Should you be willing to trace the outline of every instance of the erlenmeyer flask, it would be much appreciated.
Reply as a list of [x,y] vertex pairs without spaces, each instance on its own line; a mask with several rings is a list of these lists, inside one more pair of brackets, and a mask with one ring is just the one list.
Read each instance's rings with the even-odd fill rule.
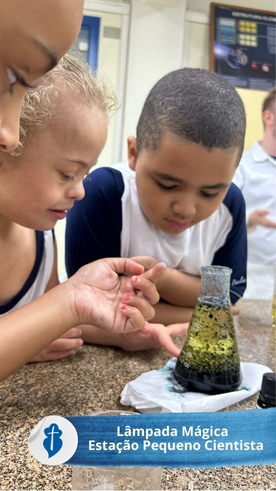
[[176,378],[187,390],[204,392],[212,394],[228,392],[236,389],[240,383],[241,376],[240,371],[240,361],[233,317],[230,304],[229,289],[231,269],[226,267],[218,266],[205,266],[201,268],[202,273],[201,292],[194,310],[183,347],[177,361],[174,373]]

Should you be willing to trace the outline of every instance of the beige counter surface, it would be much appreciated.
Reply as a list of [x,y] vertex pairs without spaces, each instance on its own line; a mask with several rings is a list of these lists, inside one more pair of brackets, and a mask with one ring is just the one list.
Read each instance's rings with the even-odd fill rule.
[[[42,465],[29,454],[27,443],[30,432],[43,417],[49,415],[71,416],[76,415],[87,415],[100,410],[120,409],[134,410],[130,407],[120,405],[120,394],[126,383],[147,371],[161,368],[171,356],[163,349],[139,352],[125,352],[120,349],[85,345],[77,351],[75,355],[60,361],[31,364],[25,366],[0,384],[0,490],[36,490],[71,490],[72,468],[64,465],[53,467]],[[276,489],[276,464],[268,466],[231,467],[205,469],[163,469],[161,489],[226,490],[263,490]],[[276,355],[275,337],[276,329],[271,327],[271,302],[259,300],[240,300],[241,313],[235,318],[241,361],[262,363],[276,372]],[[246,410],[255,408],[257,398],[257,394],[227,409],[228,410]],[[178,338],[177,343],[181,346],[183,340]]]

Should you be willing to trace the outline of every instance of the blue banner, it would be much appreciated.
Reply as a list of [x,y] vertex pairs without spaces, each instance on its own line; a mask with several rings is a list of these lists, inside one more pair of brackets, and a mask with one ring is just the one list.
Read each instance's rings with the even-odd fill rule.
[[113,416],[78,416],[65,418],[75,427],[78,437],[78,446],[73,456],[64,463],[72,465],[93,466],[153,466],[186,468],[204,468],[230,466],[264,465],[276,463],[276,408],[271,409],[223,412],[215,413],[184,413],[140,414]]

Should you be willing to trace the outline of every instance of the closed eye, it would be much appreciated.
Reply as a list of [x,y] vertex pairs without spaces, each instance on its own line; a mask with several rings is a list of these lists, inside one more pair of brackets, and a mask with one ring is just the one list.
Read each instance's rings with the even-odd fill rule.
[[34,88],[34,86],[30,85],[19,75],[12,69],[8,67],[7,66],[6,71],[10,87],[9,91],[12,95],[14,85],[19,84],[24,87],[27,88]]
[[60,172],[60,177],[61,175],[62,180],[67,182],[70,181],[74,181],[74,177],[72,176],[67,175],[62,172]]
[[161,189],[169,191],[169,190],[176,189],[177,187],[177,185],[167,186],[158,181],[156,181],[157,184]]
[[218,195],[217,191],[216,193],[207,193],[203,191],[201,191],[202,196],[208,199],[214,198]]

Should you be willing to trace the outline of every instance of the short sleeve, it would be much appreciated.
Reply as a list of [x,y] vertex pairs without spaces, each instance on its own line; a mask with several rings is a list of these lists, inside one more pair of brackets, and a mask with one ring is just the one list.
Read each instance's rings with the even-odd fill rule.
[[65,241],[65,260],[68,277],[72,275],[82,266],[96,260],[107,257],[120,257],[120,235],[122,227],[122,221],[121,198],[124,191],[124,185],[121,172],[112,168],[105,167],[94,170],[84,181],[85,196],[81,201],[76,201],[73,207],[67,214],[67,219]]
[[233,223],[232,228],[228,235],[224,244],[215,254],[213,259],[212,264],[226,266],[232,269],[230,289],[230,295],[231,303],[234,304],[242,297],[246,288],[246,276],[247,254],[247,235],[245,213],[245,203],[241,192],[236,185],[232,183],[224,200],[224,202],[232,216]]

